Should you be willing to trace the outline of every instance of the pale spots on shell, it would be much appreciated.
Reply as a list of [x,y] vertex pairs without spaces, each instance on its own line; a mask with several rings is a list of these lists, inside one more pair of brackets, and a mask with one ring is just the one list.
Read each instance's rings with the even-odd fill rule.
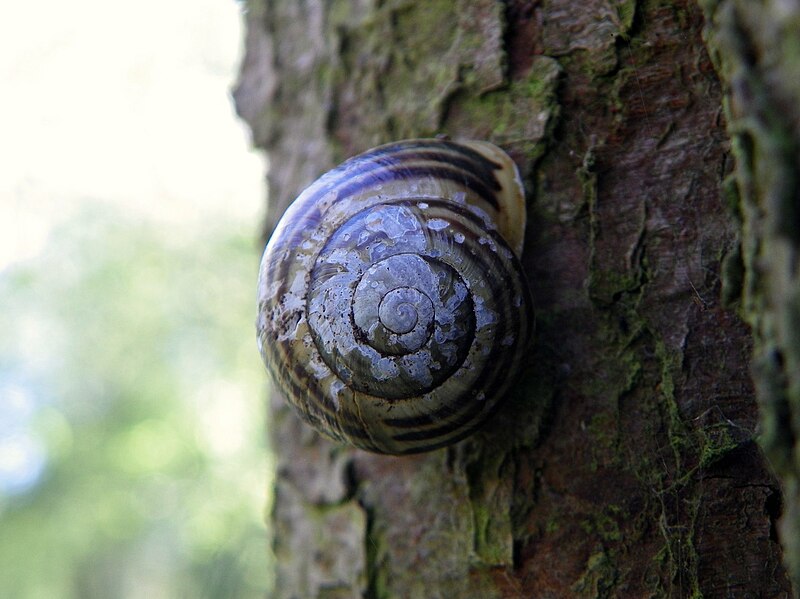
[[292,341],[298,339],[301,326],[305,323],[305,319],[301,313],[294,313],[294,318],[290,317],[284,321],[284,328],[278,330],[277,340],[282,342],[285,341]]
[[476,329],[480,330],[496,323],[498,319],[498,316],[496,312],[488,307],[482,297],[478,296],[474,298],[476,325]]
[[426,224],[428,228],[434,231],[440,231],[446,229],[450,226],[449,222],[443,219],[435,218],[428,220]]
[[324,214],[338,199],[338,194],[334,191],[329,191],[320,198],[317,204],[320,213]]
[[397,365],[391,358],[383,357],[372,364],[371,372],[377,381],[385,381],[390,380],[398,376],[399,372]]
[[282,285],[282,281],[276,280],[266,286],[262,295],[262,304],[266,302],[274,299],[277,295],[279,290]]
[[329,385],[329,389],[330,397],[337,411],[341,409],[340,396],[347,388],[341,380],[334,378]]
[[327,377],[332,373],[325,363],[317,356],[312,356],[308,361],[308,365],[311,370],[314,377],[319,381],[321,381]]
[[497,245],[494,240],[488,237],[479,237],[479,244],[488,246],[492,252],[497,253],[498,249]]
[[432,369],[434,368],[436,363],[433,359],[429,351],[424,350],[412,355],[402,356],[398,361],[404,366],[406,371],[416,380],[421,384],[427,387],[431,385],[433,381]]
[[490,230],[496,230],[496,226],[490,214],[481,208],[473,204],[467,204],[467,206],[473,214],[477,216],[483,221],[484,227],[487,231]]
[[305,291],[307,278],[307,273],[298,270],[289,288],[289,293],[299,296],[303,296]]
[[287,312],[292,312],[299,311],[303,309],[304,305],[303,298],[294,293],[291,292],[284,294],[281,303],[282,309]]

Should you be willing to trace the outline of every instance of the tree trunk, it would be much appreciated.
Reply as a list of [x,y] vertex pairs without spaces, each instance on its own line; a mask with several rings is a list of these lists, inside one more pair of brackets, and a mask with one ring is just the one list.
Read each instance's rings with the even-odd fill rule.
[[[536,339],[521,384],[485,429],[454,446],[414,457],[382,457],[330,444],[302,423],[276,394],[271,403],[271,436],[278,466],[272,520],[277,568],[276,597],[745,597],[791,597],[790,573],[800,582],[800,461],[793,443],[800,432],[800,306],[797,142],[800,138],[800,7],[795,0],[650,0],[426,0],[248,0],[246,54],[235,95],[238,109],[269,158],[269,207],[264,236],[303,186],[343,159],[385,141],[445,134],[493,141],[511,153],[523,173],[528,197],[529,224],[523,260],[536,302]],[[766,462],[757,440],[762,438],[785,490]],[[763,413],[760,431],[756,387]]]

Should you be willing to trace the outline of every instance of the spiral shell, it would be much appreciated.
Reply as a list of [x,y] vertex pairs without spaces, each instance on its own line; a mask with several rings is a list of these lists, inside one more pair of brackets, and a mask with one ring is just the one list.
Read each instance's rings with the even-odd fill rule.
[[287,209],[266,247],[260,270],[257,329],[260,351],[279,388],[305,419],[324,434],[373,452],[402,454],[426,451],[457,441],[476,429],[495,409],[519,371],[532,334],[533,322],[530,294],[519,263],[525,227],[524,196],[515,165],[502,150],[486,142],[421,139],[387,144],[350,159],[312,184]]

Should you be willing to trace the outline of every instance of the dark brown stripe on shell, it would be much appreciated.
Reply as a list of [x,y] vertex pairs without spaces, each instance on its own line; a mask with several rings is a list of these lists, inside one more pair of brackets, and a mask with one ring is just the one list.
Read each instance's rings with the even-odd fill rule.
[[[413,179],[425,180],[425,178],[444,179],[461,185],[475,194],[494,208],[498,209],[499,205],[492,189],[472,173],[447,166],[432,166],[428,165],[412,166],[398,164],[369,170],[364,173],[357,173],[363,179],[350,182],[349,180],[339,187],[321,189],[308,201],[315,201],[320,197],[333,191],[337,192],[337,202],[345,201],[350,197],[357,195],[376,185],[385,184],[398,181],[407,181],[410,185]],[[499,186],[495,180],[493,184]]]
[[347,176],[358,167],[356,175],[360,175],[384,168],[399,167],[404,165],[425,167],[429,164],[445,164],[458,167],[467,173],[476,175],[483,183],[488,188],[498,191],[502,188],[494,173],[502,167],[477,155],[477,158],[443,148],[432,146],[420,148],[405,148],[394,151],[389,151],[377,153],[368,160],[354,159],[347,170]]
[[382,156],[423,149],[433,149],[440,150],[445,149],[461,155],[471,161],[481,164],[483,169],[490,170],[498,170],[502,167],[471,147],[450,140],[423,139],[403,141],[385,145],[372,149],[349,160],[371,159],[377,156]]

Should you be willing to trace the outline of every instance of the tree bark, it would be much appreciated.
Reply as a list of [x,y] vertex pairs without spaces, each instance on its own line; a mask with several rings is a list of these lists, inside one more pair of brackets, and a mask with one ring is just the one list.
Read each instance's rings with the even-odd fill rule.
[[[426,0],[248,0],[246,54],[235,96],[238,109],[269,158],[269,205],[264,237],[295,195],[320,174],[349,156],[389,140],[445,134],[493,141],[511,153],[526,180],[529,221],[524,260],[536,303],[537,337],[520,386],[483,430],[454,446],[411,458],[377,456],[331,444],[302,424],[277,395],[271,400],[271,435],[278,472],[271,521],[277,567],[276,597],[787,597],[793,594],[787,570],[800,582],[800,463],[794,441],[800,430],[800,287],[797,270],[800,91],[798,4],[793,0],[639,0]],[[759,446],[761,438],[784,485],[785,497]],[[756,386],[763,415],[759,429]]]
[[725,112],[737,169],[724,183],[742,228],[742,242],[727,266],[743,300],[742,312],[751,325],[755,341],[753,371],[761,412],[761,442],[783,484],[785,510],[778,529],[785,553],[785,563],[796,585],[800,584],[800,454],[797,443],[800,428],[800,226],[800,1],[780,2],[703,1],[708,21],[707,41],[726,90]]

